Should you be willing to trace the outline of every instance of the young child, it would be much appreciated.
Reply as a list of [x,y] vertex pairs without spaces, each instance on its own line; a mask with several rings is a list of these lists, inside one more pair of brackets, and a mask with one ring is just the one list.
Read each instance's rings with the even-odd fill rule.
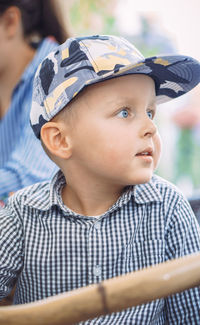
[[[60,169],[51,182],[39,183],[19,191],[10,198],[6,208],[0,210],[0,292],[1,298],[7,295],[16,282],[14,304],[23,304],[68,291],[185,255],[200,251],[200,230],[188,202],[175,186],[153,174],[159,158],[160,144],[154,120],[157,104],[168,101],[185,93],[197,85],[200,80],[200,64],[192,58],[181,56],[162,56],[145,59],[132,44],[121,38],[113,36],[90,36],[81,38],[71,38],[46,57],[38,69],[35,77],[31,115],[31,123],[35,134],[41,141],[46,152]],[[188,324],[200,324],[200,288],[194,288],[173,296],[86,322],[86,324]]]

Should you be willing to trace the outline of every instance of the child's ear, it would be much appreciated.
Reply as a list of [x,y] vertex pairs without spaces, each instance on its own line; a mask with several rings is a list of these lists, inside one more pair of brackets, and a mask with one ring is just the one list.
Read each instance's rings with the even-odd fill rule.
[[3,14],[2,17],[2,21],[4,25],[5,30],[8,37],[11,38],[16,35],[19,25],[21,29],[21,13],[18,7],[14,6],[10,6]]
[[55,156],[59,158],[67,159],[71,157],[72,151],[70,137],[65,130],[65,132],[64,132],[62,124],[58,122],[47,122],[42,126],[40,136],[41,134],[41,139],[43,143],[50,153]]

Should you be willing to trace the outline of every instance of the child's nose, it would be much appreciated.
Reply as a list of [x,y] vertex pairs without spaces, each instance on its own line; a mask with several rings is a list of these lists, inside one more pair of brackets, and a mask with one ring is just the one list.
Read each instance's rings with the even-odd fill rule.
[[141,129],[141,136],[146,137],[150,137],[154,136],[157,131],[157,129],[156,125],[155,125],[153,120],[152,120],[147,117],[147,119],[145,119],[145,121]]

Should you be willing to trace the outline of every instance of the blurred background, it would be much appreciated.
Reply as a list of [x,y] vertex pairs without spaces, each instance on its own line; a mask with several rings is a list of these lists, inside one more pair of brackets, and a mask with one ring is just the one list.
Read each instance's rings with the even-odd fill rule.
[[[200,0],[169,0],[164,3],[159,0],[139,0],[141,1],[127,0],[59,0],[62,8],[62,14],[70,34],[75,36],[80,35],[95,34],[99,33],[121,35],[128,39],[136,45],[144,56],[152,56],[156,54],[172,54],[177,53],[192,56],[200,61],[200,43],[198,39],[198,33],[200,29],[200,22],[199,18],[200,6]],[[162,156],[157,174],[176,184],[184,193],[187,197],[192,199],[200,197],[200,85],[197,88],[181,98],[174,100],[170,103],[158,106],[157,124],[162,138],[163,144]]]

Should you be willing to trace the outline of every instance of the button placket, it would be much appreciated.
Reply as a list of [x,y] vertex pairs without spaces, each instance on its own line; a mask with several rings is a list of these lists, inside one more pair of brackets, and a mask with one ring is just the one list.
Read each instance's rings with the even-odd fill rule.
[[101,281],[102,275],[102,264],[101,266],[102,259],[102,255],[101,248],[102,250],[101,236],[99,231],[101,228],[101,221],[96,219],[97,220],[93,219],[93,221],[92,226],[90,223],[90,227],[88,233],[88,280],[89,284],[94,283]]
[[101,275],[102,270],[100,265],[96,265],[93,269],[93,274],[98,277]]
[[93,226],[91,223],[88,230],[88,244],[87,242],[88,250],[88,280],[89,284],[92,284],[93,283],[93,279],[92,264],[93,264],[92,259],[92,230]]
[[95,222],[94,226],[96,230],[100,230],[101,226],[101,225],[100,221],[96,221],[98,222]]

